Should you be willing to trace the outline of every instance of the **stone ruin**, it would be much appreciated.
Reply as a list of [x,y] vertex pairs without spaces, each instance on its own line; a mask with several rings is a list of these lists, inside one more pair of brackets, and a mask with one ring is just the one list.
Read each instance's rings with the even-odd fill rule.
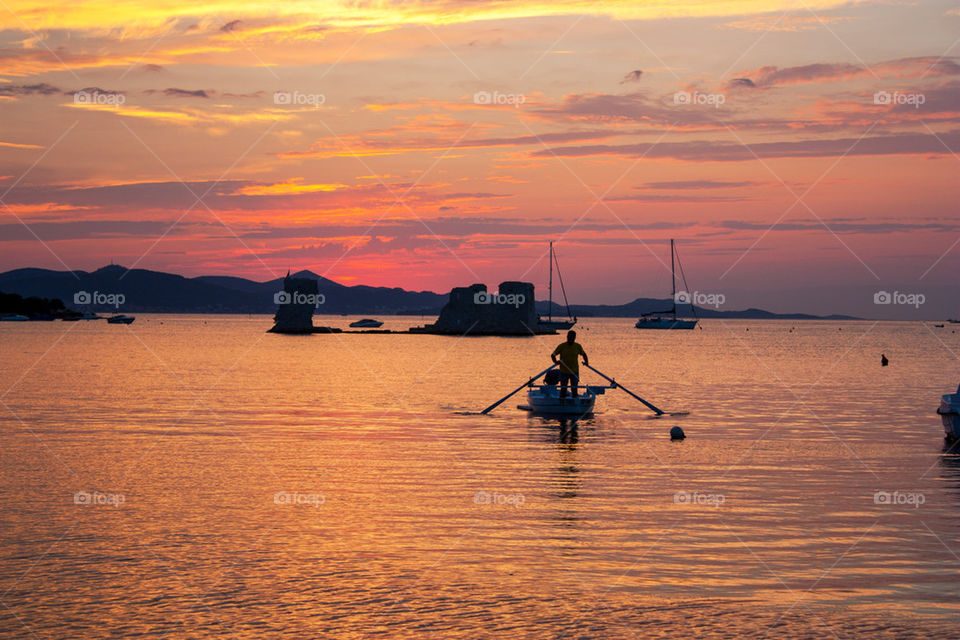
[[451,290],[448,301],[441,311],[437,320],[434,324],[409,329],[413,333],[460,335],[492,335],[517,336],[556,332],[539,327],[538,318],[535,306],[534,287],[532,283],[507,281],[500,284],[496,294],[488,292],[484,284],[475,284],[468,287],[457,287]]

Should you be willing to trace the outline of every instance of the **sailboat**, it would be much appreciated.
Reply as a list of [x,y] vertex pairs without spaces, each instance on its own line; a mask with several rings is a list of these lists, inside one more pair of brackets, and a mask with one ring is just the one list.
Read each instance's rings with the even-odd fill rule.
[[[657,311],[644,313],[634,326],[639,329],[694,329],[698,321],[695,308],[691,303],[691,309],[695,318],[690,319],[678,318],[676,305],[677,299],[675,270],[678,260],[675,256],[674,240],[672,238],[670,242],[671,252],[671,297],[672,309],[665,311]],[[683,283],[686,287],[685,277]],[[681,265],[681,275],[683,273]]]
[[[551,330],[564,330],[569,329],[576,324],[577,318],[572,316],[559,269],[559,264],[556,259],[553,248],[553,242],[550,242],[550,270],[548,290],[549,292],[549,302],[547,319],[538,316],[538,323],[540,328]],[[556,261],[557,272],[565,305],[567,309],[568,320],[554,320],[552,316],[553,306],[553,269]]]

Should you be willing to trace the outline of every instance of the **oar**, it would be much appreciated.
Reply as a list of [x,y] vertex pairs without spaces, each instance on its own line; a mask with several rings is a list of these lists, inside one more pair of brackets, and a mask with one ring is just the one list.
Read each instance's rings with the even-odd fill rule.
[[661,410],[636,394],[627,389],[621,384],[589,365],[585,364],[585,366],[593,371],[617,387],[618,387],[636,399],[656,413],[658,415],[663,415],[664,411]]
[[554,364],[532,377],[522,385],[499,400],[482,411],[481,414],[486,414],[526,387],[532,382],[552,369],[558,366],[558,364]]

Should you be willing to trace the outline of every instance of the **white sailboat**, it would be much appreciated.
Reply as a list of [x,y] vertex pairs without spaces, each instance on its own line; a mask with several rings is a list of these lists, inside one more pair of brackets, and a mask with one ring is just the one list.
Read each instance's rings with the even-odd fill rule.
[[[674,240],[672,238],[670,242],[671,252],[671,300],[672,306],[671,310],[649,312],[642,315],[634,326],[639,329],[693,329],[697,324],[696,311],[692,303],[690,308],[695,318],[677,318],[676,297],[677,299],[675,270],[678,260],[675,256]],[[686,287],[685,277],[683,283]]]
[[[569,329],[575,325],[578,319],[570,314],[570,307],[566,295],[559,268],[559,264],[556,260],[553,248],[553,242],[550,242],[550,265],[548,291],[549,291],[549,302],[547,318],[538,317],[538,323],[540,328],[555,330],[564,330]],[[554,320],[552,316],[553,306],[552,292],[553,282],[553,268],[556,261],[557,272],[565,305],[567,309],[568,320]]]

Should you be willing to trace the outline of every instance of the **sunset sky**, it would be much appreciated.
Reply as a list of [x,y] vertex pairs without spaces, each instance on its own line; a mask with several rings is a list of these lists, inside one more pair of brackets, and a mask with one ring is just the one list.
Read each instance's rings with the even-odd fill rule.
[[[863,2],[749,0],[626,2],[264,2],[221,0],[205,3],[0,0],[0,271],[23,267],[91,270],[110,263],[195,275],[229,274],[264,280],[307,268],[339,282],[446,291],[452,286],[529,279],[545,298],[547,241],[555,239],[569,295],[577,303],[618,303],[669,294],[669,238],[676,238],[691,291],[725,293],[727,307],[898,317],[960,316],[957,281],[960,259],[960,3],[935,0]],[[926,308],[877,308],[872,297],[876,291],[925,292]]]

